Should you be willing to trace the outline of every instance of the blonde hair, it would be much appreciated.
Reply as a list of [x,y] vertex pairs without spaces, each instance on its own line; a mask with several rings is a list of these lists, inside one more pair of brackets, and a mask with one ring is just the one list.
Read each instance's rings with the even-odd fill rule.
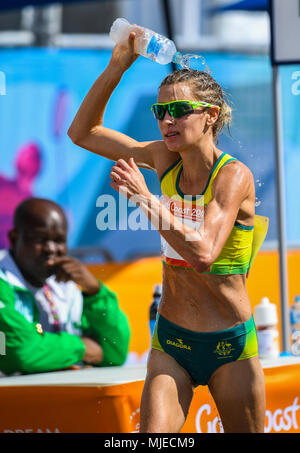
[[227,129],[230,135],[230,127],[232,120],[232,108],[229,104],[229,100],[227,99],[227,95],[222,88],[211,75],[204,71],[200,71],[192,69],[185,69],[176,70],[169,74],[162,82],[159,87],[159,89],[164,86],[182,83],[188,83],[191,87],[197,99],[219,106],[220,110],[218,118],[213,127],[213,135],[216,142],[218,141],[218,136],[223,130]]

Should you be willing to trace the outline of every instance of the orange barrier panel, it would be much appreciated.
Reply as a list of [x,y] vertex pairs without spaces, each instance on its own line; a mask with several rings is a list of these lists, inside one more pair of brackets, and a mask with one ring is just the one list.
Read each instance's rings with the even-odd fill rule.
[[[132,333],[130,347],[129,363],[144,363],[150,343],[149,320],[149,308],[152,301],[152,293],[154,284],[161,283],[162,267],[160,257],[140,259],[134,262],[120,263],[112,263],[90,266],[91,271],[101,280],[108,284],[110,288],[118,294],[121,307],[126,313],[130,322]],[[278,327],[281,332],[280,311],[279,261],[277,252],[271,251],[260,251],[254,262],[247,283],[247,287],[253,311],[255,305],[259,303],[261,298],[265,296],[269,297],[270,301],[277,305],[279,321]],[[289,299],[290,305],[295,294],[300,293],[300,280],[298,276],[300,265],[300,250],[288,252],[288,265]]]
[[67,433],[123,433],[135,431],[137,425],[139,429],[139,409],[135,418],[134,413],[139,408],[143,381],[119,385],[98,387],[94,386],[40,386],[0,387],[0,400],[1,414],[6,414],[0,418],[0,432]]
[[[127,433],[138,432],[140,424],[140,403],[144,380],[115,385],[105,385],[101,386],[84,384],[80,385],[38,385],[0,386],[0,432],[55,433]],[[295,364],[264,368],[266,383],[267,405],[265,424],[265,432],[291,433],[300,431],[300,414],[299,395],[300,363]],[[181,431],[183,433],[216,433],[221,432],[221,426],[218,421],[218,414],[213,401],[206,387],[199,387],[194,391],[194,396],[187,419]],[[102,370],[98,370],[100,377]]]

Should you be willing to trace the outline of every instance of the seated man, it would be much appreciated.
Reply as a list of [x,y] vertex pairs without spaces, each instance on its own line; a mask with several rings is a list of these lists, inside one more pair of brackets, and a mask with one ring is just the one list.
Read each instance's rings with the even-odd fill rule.
[[15,211],[13,228],[9,233],[10,248],[0,262],[0,332],[5,333],[5,355],[0,355],[0,371],[8,375],[16,372],[25,373],[42,372],[67,368],[83,361],[98,366],[122,365],[127,357],[130,333],[127,317],[120,309],[116,295],[96,279],[82,263],[66,255],[67,221],[64,213],[60,206],[49,200],[37,198],[29,198],[20,204]]

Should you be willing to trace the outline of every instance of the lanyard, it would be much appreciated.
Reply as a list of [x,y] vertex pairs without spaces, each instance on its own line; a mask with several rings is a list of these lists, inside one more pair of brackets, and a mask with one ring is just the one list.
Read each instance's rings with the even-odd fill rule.
[[58,312],[50,290],[48,285],[45,285],[43,288],[45,297],[49,303],[51,313],[53,320],[53,331],[55,332],[59,332],[60,330],[60,325]]

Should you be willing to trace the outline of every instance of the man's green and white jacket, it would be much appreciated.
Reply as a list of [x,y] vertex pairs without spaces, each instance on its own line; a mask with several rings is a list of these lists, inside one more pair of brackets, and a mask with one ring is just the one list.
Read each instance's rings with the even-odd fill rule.
[[[58,283],[52,275],[46,282],[56,306],[62,329],[59,333],[53,333],[53,320],[49,304],[44,294],[43,288],[35,288],[26,281],[8,251],[0,260],[0,330],[5,336],[5,355],[0,355],[0,371],[8,375],[16,372],[27,373],[41,372],[62,369],[82,361],[86,347],[79,336],[88,336],[94,339],[102,346],[104,357],[102,362],[97,366],[107,366],[122,365],[125,361],[127,356],[130,336],[130,330],[127,318],[120,308],[116,294],[109,290],[107,286],[102,283],[98,293],[88,297],[83,294],[74,282]],[[41,323],[42,330],[36,325]]]

